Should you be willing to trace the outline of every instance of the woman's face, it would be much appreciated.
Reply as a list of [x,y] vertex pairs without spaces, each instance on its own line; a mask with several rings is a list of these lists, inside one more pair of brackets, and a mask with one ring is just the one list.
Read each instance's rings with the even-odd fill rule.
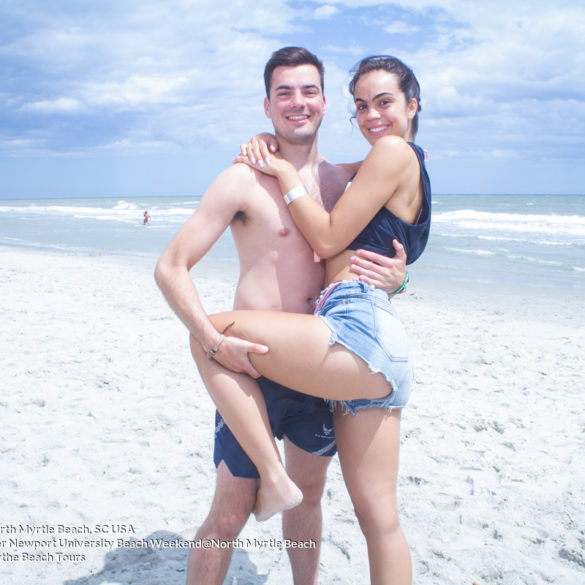
[[358,125],[365,138],[373,145],[380,137],[388,135],[400,136],[407,140],[413,140],[411,122],[417,112],[418,104],[415,98],[408,104],[405,93],[400,89],[398,75],[381,69],[369,72],[361,76],[355,85],[354,100]]

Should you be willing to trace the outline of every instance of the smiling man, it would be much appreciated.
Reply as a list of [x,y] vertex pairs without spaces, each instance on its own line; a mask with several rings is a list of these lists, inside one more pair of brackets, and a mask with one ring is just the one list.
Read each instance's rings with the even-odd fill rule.
[[[197,210],[178,232],[160,258],[155,273],[156,280],[170,305],[189,330],[195,342],[200,344],[203,357],[197,365],[205,385],[223,385],[228,400],[232,383],[248,389],[251,384],[259,384],[267,404],[272,431],[276,437],[283,438],[287,472],[304,494],[300,505],[283,513],[283,535],[288,542],[311,543],[315,546],[287,548],[295,585],[313,585],[317,584],[321,530],[321,501],[329,459],[335,452],[332,416],[323,400],[304,395],[282,387],[258,376],[248,358],[248,353],[265,351],[264,347],[241,340],[234,351],[222,358],[222,364],[203,355],[213,356],[218,333],[205,314],[189,272],[227,228],[231,228],[240,259],[240,275],[234,301],[234,308],[312,313],[323,282],[323,266],[291,220],[277,181],[245,165],[237,164],[227,169],[216,178],[204,195]],[[326,161],[317,150],[317,134],[326,109],[323,87],[323,66],[316,56],[303,48],[287,47],[274,53],[266,65],[264,77],[266,86],[265,113],[272,121],[282,155],[295,165],[314,198],[330,210],[345,188],[350,176],[345,170]],[[211,510],[195,536],[196,542],[217,540],[234,542],[255,507],[259,473],[229,431],[230,421],[224,421],[218,413],[216,417],[214,459],[217,469],[217,483]],[[195,546],[190,552],[187,585],[221,585],[228,570],[232,552],[232,546],[204,548]],[[368,252],[355,258],[354,271],[365,279],[372,278],[390,291],[400,286],[405,274],[404,257],[399,254],[391,259]],[[225,367],[242,374],[235,377],[224,376]]]

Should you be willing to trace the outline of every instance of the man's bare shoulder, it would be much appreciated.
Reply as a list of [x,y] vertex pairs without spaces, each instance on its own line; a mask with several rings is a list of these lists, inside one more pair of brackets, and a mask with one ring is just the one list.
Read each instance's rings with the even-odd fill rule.
[[[208,191],[224,191],[228,194],[233,194],[235,190],[241,192],[257,187],[258,181],[257,172],[246,165],[241,164],[233,164],[225,169],[217,176],[209,187]],[[237,190],[233,188],[237,186],[241,188]]]
[[327,160],[323,160],[319,167],[319,172],[322,180],[332,184],[338,185],[340,184],[344,186],[346,185],[351,176],[351,170],[348,166],[335,164]]
[[349,172],[344,168],[324,159],[319,166],[319,179],[322,202],[325,208],[329,211],[343,192],[351,176]]
[[200,206],[209,212],[224,215],[228,213],[234,214],[240,211],[245,213],[259,193],[265,193],[264,181],[259,172],[241,163],[232,165],[222,171],[213,181],[207,189],[202,198]]

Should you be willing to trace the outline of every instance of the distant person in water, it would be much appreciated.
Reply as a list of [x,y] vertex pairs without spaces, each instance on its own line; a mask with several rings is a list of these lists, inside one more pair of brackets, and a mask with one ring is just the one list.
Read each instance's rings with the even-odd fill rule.
[[147,224],[150,223],[150,216],[147,210],[146,212],[145,210],[144,215],[143,224]]

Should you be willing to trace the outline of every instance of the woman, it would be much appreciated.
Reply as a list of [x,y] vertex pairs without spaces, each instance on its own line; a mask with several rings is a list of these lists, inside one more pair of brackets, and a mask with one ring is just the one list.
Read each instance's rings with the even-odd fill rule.
[[[308,194],[294,167],[276,154],[260,166],[240,156],[241,161],[277,178],[294,221],[321,259],[326,257],[325,288],[314,315],[239,310],[211,317],[220,334],[213,348],[204,348],[209,358],[229,349],[230,336],[252,340],[270,347],[268,354],[250,354],[251,363],[263,376],[293,389],[332,401],[338,450],[344,478],[368,546],[372,583],[410,583],[410,554],[398,520],[396,490],[398,463],[400,411],[407,403],[413,381],[405,332],[385,292],[353,279],[348,260],[358,247],[393,255],[392,239],[398,239],[405,247],[409,264],[418,258],[427,243],[430,223],[430,187],[422,150],[412,143],[418,127],[419,85],[411,70],[396,58],[383,56],[364,59],[359,65],[350,84],[358,125],[372,148],[346,192],[328,215]],[[232,421],[235,413],[239,423],[229,427],[258,468],[261,480],[255,512],[259,520],[299,503],[299,492],[284,471],[265,423],[261,394],[251,398],[235,391],[228,398]],[[201,360],[201,348],[192,343],[194,357]]]

